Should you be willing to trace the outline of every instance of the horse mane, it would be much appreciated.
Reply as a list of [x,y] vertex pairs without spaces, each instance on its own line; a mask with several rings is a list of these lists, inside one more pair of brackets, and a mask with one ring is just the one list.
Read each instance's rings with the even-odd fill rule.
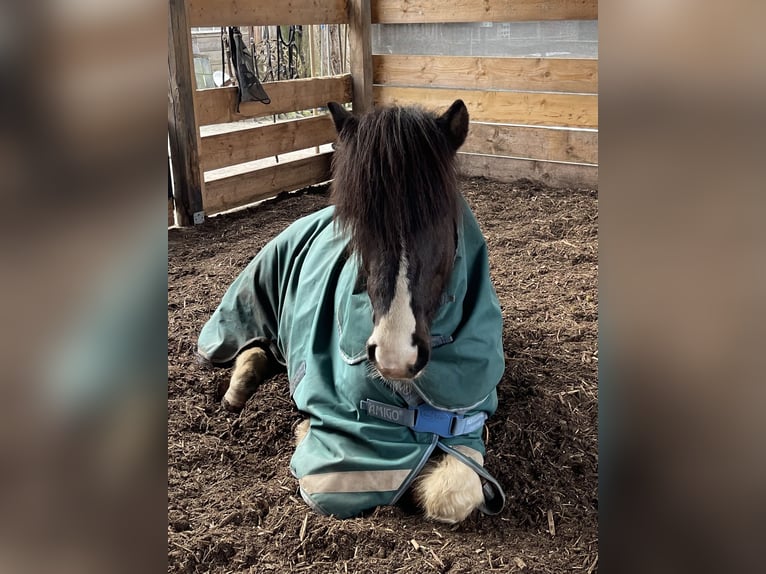
[[440,239],[444,237],[446,224],[452,229],[458,216],[458,190],[454,148],[450,144],[446,133],[437,123],[437,115],[417,107],[389,107],[376,109],[357,119],[351,128],[340,134],[332,164],[334,179],[331,189],[331,200],[336,205],[335,220],[350,236],[350,248],[363,256],[373,250],[399,256],[403,247],[418,239]]

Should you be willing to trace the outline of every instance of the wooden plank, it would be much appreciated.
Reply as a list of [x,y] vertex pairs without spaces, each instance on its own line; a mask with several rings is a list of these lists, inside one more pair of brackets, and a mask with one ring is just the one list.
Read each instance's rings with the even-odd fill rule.
[[245,173],[210,181],[206,185],[204,200],[206,213],[215,213],[246,205],[253,202],[274,196],[283,191],[292,191],[328,180],[332,177],[330,168],[332,151],[303,159]]
[[503,182],[509,182],[522,178],[527,178],[543,182],[553,187],[580,187],[598,189],[598,166],[577,164],[550,162],[471,154],[458,153],[458,169],[462,175],[471,176],[479,176]]
[[171,227],[175,225],[174,204],[172,199],[168,199],[168,219],[167,223],[168,227]]
[[454,0],[446,3],[441,0],[376,0],[372,6],[372,23],[436,23],[459,22],[501,22],[551,20],[592,20],[598,18],[598,0],[484,0],[480,2],[475,0]]
[[472,120],[480,121],[534,125],[561,126],[594,128],[598,126],[598,95],[491,91],[373,86],[373,97],[376,104],[419,105],[438,111],[445,111],[458,97],[465,102]]
[[598,93],[598,61],[593,59],[509,58],[394,55],[376,55],[372,57],[373,71],[373,80],[376,84],[440,87],[550,91],[589,93]]
[[193,95],[195,84],[192,59],[190,30],[183,0],[169,0],[168,57],[168,124],[174,187],[175,206],[179,225],[188,226],[193,224],[195,213],[202,212],[203,208],[202,196],[204,186],[199,163],[199,135],[196,123]]
[[328,114],[314,117],[253,127],[245,129],[201,137],[201,163],[204,171],[221,168],[333,142],[337,136],[333,124]]
[[188,0],[190,26],[248,26],[306,24],[334,24],[347,22],[346,0],[285,0],[266,2],[244,2],[240,0]]
[[262,84],[271,100],[269,105],[258,102],[245,102],[241,104],[239,113],[236,112],[236,87],[230,87],[199,90],[195,91],[195,100],[198,125],[205,125],[232,122],[249,117],[258,117],[326,106],[327,102],[332,100],[342,103],[352,101],[351,74],[337,76],[280,81]]
[[173,198],[173,191],[172,178],[171,174],[172,168],[170,160],[170,157],[168,157],[168,227],[171,227],[175,225],[175,208]]
[[471,122],[467,139],[461,150],[463,152],[516,157],[542,160],[598,164],[598,132],[577,130],[481,123]]
[[371,17],[370,0],[348,0],[349,12],[349,32],[350,67],[352,78],[353,110],[358,116],[364,113],[372,107],[372,85],[373,81],[372,62]]

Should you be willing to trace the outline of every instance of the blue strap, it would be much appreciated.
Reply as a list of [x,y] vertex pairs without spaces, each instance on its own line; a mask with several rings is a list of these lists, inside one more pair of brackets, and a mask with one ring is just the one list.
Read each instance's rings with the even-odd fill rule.
[[360,409],[366,412],[370,416],[408,427],[418,432],[431,433],[447,438],[469,434],[481,428],[488,417],[485,412],[481,412],[468,416],[436,408],[426,404],[422,404],[415,407],[405,408],[394,406],[369,399],[360,401]]

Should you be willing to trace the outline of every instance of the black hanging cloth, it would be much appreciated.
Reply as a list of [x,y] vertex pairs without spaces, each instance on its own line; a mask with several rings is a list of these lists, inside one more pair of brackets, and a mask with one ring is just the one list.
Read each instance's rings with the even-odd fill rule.
[[253,61],[253,57],[245,45],[239,27],[229,27],[229,41],[231,49],[231,56],[237,81],[238,95],[237,112],[239,112],[239,107],[242,102],[258,101],[265,104],[270,104],[270,99],[257,76],[256,70]]

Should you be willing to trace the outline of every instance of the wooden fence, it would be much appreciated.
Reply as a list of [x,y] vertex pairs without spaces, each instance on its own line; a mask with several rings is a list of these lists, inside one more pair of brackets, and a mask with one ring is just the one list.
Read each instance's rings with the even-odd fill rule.
[[[351,102],[355,113],[362,113],[375,104],[417,104],[444,110],[457,98],[464,99],[472,118],[469,137],[459,156],[461,172],[503,180],[528,177],[559,185],[597,185],[598,169],[598,61],[585,59],[372,55],[371,32],[372,23],[418,23],[597,19],[597,0],[486,0],[481,3],[465,0],[447,3],[430,0],[290,0],[253,3],[234,0],[169,0],[169,128],[175,186],[175,220],[186,226],[208,215],[330,179],[331,151],[232,175],[204,177],[206,172],[333,142],[335,136],[332,124],[324,115],[201,135],[202,126],[321,107],[328,101]],[[348,23],[352,73],[337,76],[264,83],[272,104],[244,102],[236,113],[236,87],[196,90],[192,72],[190,26],[322,24]]]

